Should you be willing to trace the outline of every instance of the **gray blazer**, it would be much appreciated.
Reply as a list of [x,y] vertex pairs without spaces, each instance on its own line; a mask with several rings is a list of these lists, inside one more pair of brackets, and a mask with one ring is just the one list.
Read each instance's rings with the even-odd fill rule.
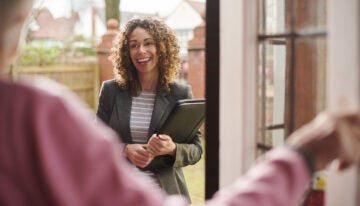
[[[113,129],[117,132],[123,142],[129,144],[133,143],[130,130],[130,117],[132,101],[132,94],[127,90],[123,89],[112,79],[103,82],[100,93],[97,116]],[[183,167],[197,163],[200,160],[202,153],[200,138],[201,135],[199,131],[195,136],[193,142],[184,144],[176,143],[176,156],[175,158],[168,156],[167,161],[160,168],[153,171],[159,181],[162,188],[169,194],[181,194],[185,196],[190,200],[190,198],[183,173],[182,168]],[[154,107],[148,134],[149,137],[161,128],[170,112],[174,108],[177,101],[181,99],[187,99],[192,98],[191,86],[174,83],[170,87],[170,92],[166,93],[159,84],[157,88]]]

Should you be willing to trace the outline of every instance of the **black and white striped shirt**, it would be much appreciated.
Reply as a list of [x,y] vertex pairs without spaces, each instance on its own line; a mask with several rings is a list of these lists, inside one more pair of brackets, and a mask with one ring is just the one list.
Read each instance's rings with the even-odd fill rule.
[[[155,99],[155,92],[150,92],[142,91],[138,97],[133,97],[132,100],[131,114],[130,121],[130,125],[131,135],[134,143],[138,143],[142,144],[147,143],[148,137],[148,132],[152,115]],[[147,184],[151,184],[155,185],[159,189],[160,184],[154,173],[150,171],[141,171],[141,173],[148,177],[143,179],[146,180]],[[135,166],[134,168],[139,171]],[[147,178],[150,177],[150,179]]]
[[142,91],[138,97],[133,97],[132,100],[132,104],[130,121],[130,125],[131,135],[134,142],[135,143],[146,143],[148,138],[148,132],[152,115],[155,99],[155,92],[152,92]]

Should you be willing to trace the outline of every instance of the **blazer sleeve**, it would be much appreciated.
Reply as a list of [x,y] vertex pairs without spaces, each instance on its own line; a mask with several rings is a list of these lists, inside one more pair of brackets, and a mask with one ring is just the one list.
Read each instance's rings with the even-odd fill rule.
[[108,124],[111,116],[114,92],[114,87],[115,86],[111,85],[115,83],[114,80],[103,81],[100,91],[97,113],[96,112],[97,117],[103,121],[104,123]]
[[[192,165],[198,162],[201,158],[203,152],[200,139],[201,137],[201,133],[199,130],[194,136],[192,141],[188,143],[176,143],[176,154],[174,162],[173,167],[183,167],[188,165]],[[192,90],[190,86],[188,86],[186,90],[186,98],[184,99],[192,99],[193,97]]]

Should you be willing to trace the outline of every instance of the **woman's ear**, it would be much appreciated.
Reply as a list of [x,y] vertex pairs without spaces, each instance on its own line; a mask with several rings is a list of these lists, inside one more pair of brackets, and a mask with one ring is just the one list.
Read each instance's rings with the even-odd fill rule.
[[13,23],[21,26],[23,25],[28,16],[28,14],[26,13],[19,13],[15,18]]
[[2,55],[6,60],[5,64],[6,64],[12,61],[14,57],[16,57],[19,52],[19,49],[24,40],[24,36],[25,28],[23,27],[28,15],[27,14],[26,12],[19,12],[18,15],[14,16],[11,20],[10,19],[8,25],[3,31],[3,32],[1,40],[2,41],[1,46],[1,51]]
[[33,4],[33,0],[22,0],[20,1],[6,1],[5,3],[6,7],[0,8],[1,14],[0,12],[0,17],[2,17],[2,28],[0,31],[0,67],[3,67],[9,64],[18,53],[19,43],[23,33],[23,26],[32,8]]

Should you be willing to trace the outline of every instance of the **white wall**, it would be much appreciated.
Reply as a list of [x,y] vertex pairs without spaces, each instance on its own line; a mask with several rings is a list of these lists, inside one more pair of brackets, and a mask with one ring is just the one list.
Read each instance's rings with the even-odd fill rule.
[[220,1],[220,188],[230,184],[248,168],[254,159],[255,149],[256,103],[255,104],[256,92],[256,62],[256,55],[257,51],[256,38],[256,1],[250,0],[229,0],[225,1]]

